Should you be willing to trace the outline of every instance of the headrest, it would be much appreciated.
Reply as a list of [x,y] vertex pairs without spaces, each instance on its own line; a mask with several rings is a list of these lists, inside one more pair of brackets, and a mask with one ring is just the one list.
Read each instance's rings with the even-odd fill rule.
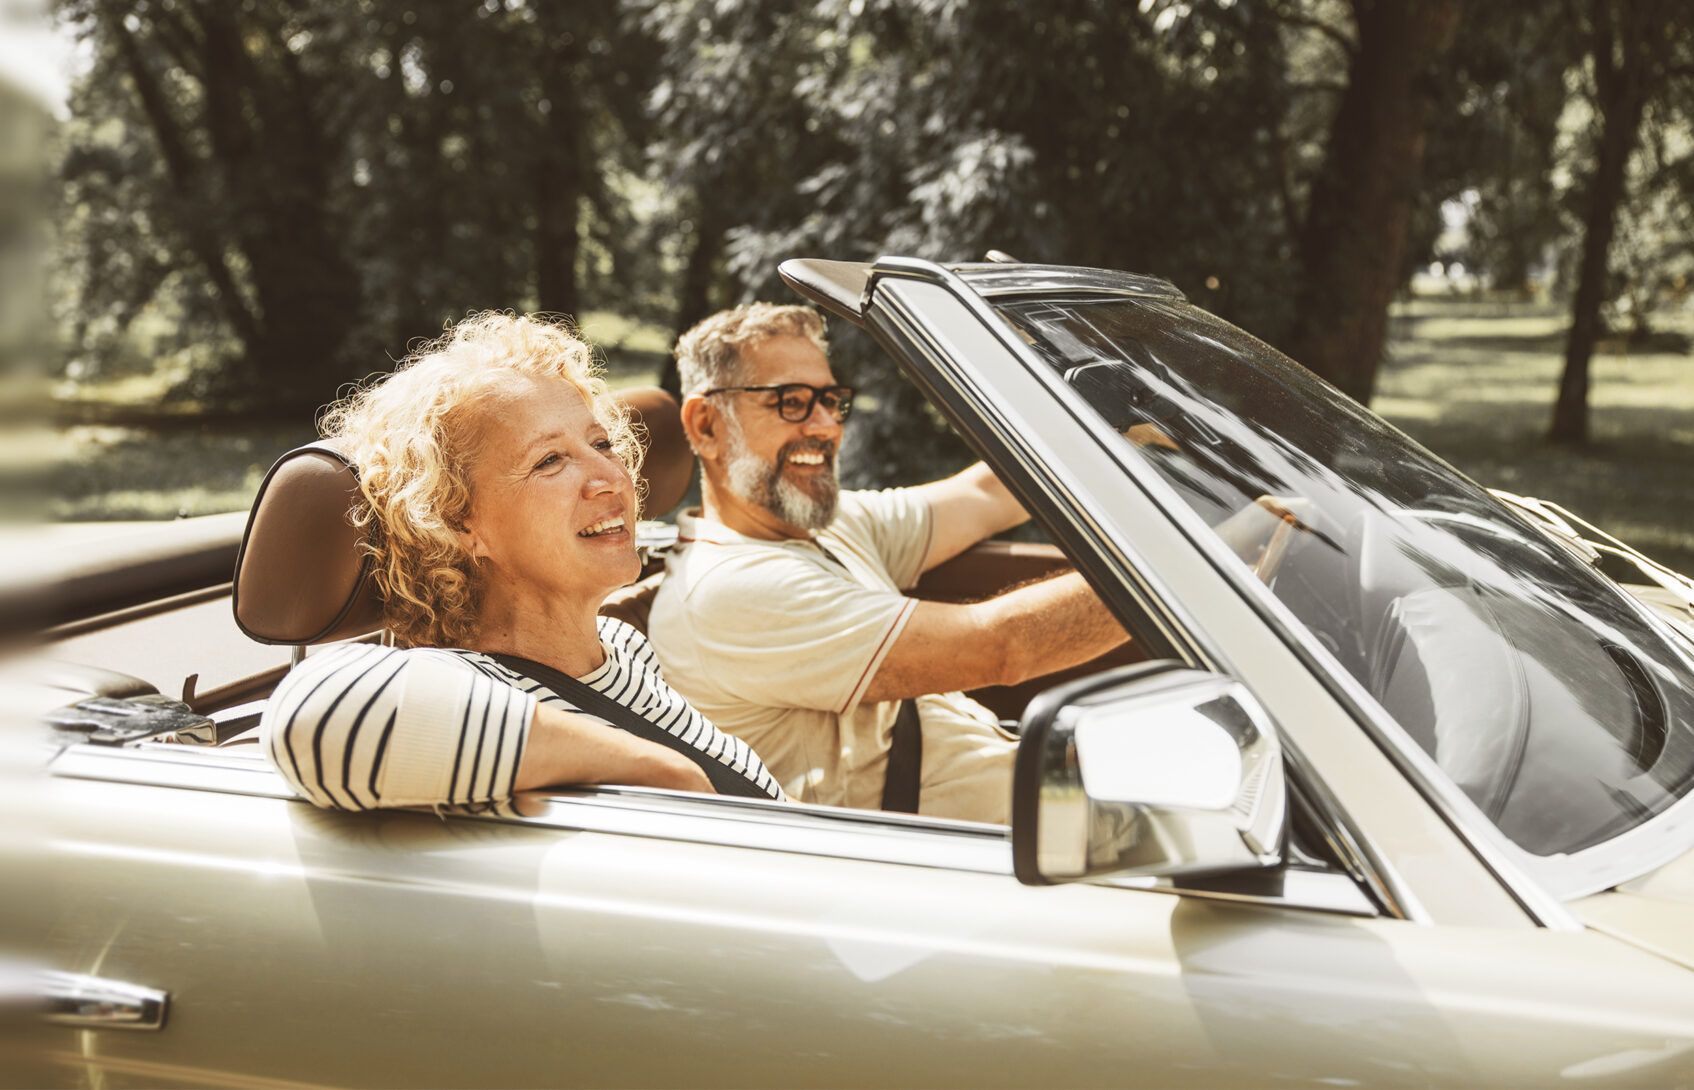
[[[317,442],[289,451],[278,460],[259,487],[236,562],[232,602],[237,626],[252,639],[267,644],[307,645],[351,638],[382,628],[381,608],[369,576],[370,560],[359,548],[361,536],[348,517],[360,497],[356,468],[328,442]],[[693,472],[693,458],[674,397],[659,388],[645,387],[615,393],[628,408],[645,451],[641,475],[646,484],[645,515],[665,515],[684,498]]]

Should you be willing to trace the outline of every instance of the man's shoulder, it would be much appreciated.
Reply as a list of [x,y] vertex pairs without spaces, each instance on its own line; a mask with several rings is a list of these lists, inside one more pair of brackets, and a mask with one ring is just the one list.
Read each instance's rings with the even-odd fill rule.
[[776,584],[802,576],[816,564],[780,543],[745,539],[726,541],[699,539],[681,544],[667,557],[665,575],[657,591],[658,600],[690,599],[701,594],[725,594],[758,596]]
[[836,522],[844,518],[878,526],[890,521],[906,519],[927,510],[927,505],[919,488],[907,486],[878,489],[863,489],[842,492]]
[[864,555],[881,557],[884,563],[892,563],[906,541],[926,540],[930,529],[929,510],[920,493],[914,488],[891,488],[878,490],[858,490],[842,493],[836,516],[822,536],[849,544]]

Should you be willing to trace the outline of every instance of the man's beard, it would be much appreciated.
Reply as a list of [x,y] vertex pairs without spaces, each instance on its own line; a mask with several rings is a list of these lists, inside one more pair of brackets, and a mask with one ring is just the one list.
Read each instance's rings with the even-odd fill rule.
[[[833,520],[839,497],[838,483],[834,473],[834,444],[818,439],[797,439],[783,445],[773,463],[766,463],[748,450],[738,421],[730,413],[725,464],[729,489],[741,499],[764,508],[788,524],[807,530],[822,530]],[[828,472],[814,475],[820,493],[814,496],[790,480],[782,471],[788,457],[803,451],[814,451],[822,455]]]

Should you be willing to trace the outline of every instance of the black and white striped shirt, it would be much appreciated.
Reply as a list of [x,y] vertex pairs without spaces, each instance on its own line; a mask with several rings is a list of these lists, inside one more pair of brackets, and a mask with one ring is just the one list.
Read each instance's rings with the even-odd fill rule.
[[[356,643],[310,656],[286,676],[270,698],[262,719],[263,749],[298,793],[321,807],[348,810],[410,806],[500,808],[509,800],[536,703],[575,712],[575,707],[540,683],[478,652],[428,648],[399,649]],[[600,617],[598,630],[607,655],[604,665],[579,680],[642,715],[712,759],[739,773],[775,800],[785,797],[760,760],[744,742],[721,732],[665,683],[646,637],[624,622]]]

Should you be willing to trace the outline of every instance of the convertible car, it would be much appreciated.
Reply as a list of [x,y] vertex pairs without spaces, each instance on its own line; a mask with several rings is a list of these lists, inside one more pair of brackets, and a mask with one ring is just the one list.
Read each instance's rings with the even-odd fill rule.
[[[865,330],[1027,505],[1046,542],[987,543],[927,576],[920,594],[965,599],[1065,564],[1078,568],[1133,634],[1132,651],[1026,688],[982,694],[1021,730],[1010,827],[615,786],[525,796],[521,816],[325,812],[296,799],[260,756],[253,729],[269,690],[300,656],[339,638],[379,639],[344,524],[346,468],[319,451],[280,464],[254,514],[185,521],[64,548],[34,646],[7,661],[6,887],[0,947],[11,983],[2,1070],[26,1085],[1666,1086],[1694,1084],[1694,587],[1550,504],[1484,490],[1284,357],[1148,277],[1076,268],[886,258],[873,264],[794,260],[781,273],[802,296]],[[656,509],[675,489],[674,404],[646,397]],[[1257,508],[1271,527],[1245,549],[1228,528]],[[607,604],[640,623],[650,580]],[[333,499],[326,515],[292,493],[296,477]]]

